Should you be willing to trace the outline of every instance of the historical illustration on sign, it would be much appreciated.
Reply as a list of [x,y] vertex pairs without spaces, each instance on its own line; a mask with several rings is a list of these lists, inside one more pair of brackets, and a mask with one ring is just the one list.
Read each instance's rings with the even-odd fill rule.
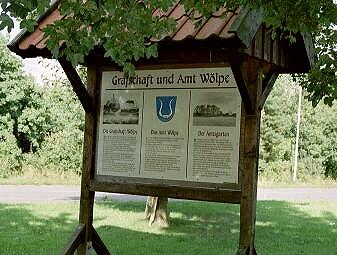
[[196,90],[192,91],[191,96],[191,113],[192,117],[190,122],[189,157],[189,162],[187,171],[189,180],[198,181],[203,181],[215,183],[225,180],[235,183],[239,182],[237,171],[232,171],[237,168],[239,146],[238,142],[239,136],[239,129],[237,128],[240,124],[241,99],[236,89],[215,89],[210,91]]
[[111,93],[110,97],[105,100],[103,107],[103,124],[139,124],[139,109],[137,101],[140,99],[131,97],[133,96],[129,94],[123,94],[120,92],[118,93]]
[[232,101],[236,98],[232,96],[234,95],[225,94],[223,90],[221,91],[205,92],[193,93],[193,99],[192,103],[197,101],[197,104],[192,106],[193,112],[193,126],[213,126],[236,127],[236,115],[237,117],[236,109],[232,108]]
[[98,175],[123,176],[170,180],[217,183],[238,183],[239,140],[240,133],[241,100],[232,71],[228,68],[212,68],[177,69],[155,70],[146,70],[136,71],[135,77],[127,78],[120,72],[102,72],[102,81],[100,118],[98,123],[97,170]]
[[139,172],[138,168],[139,168],[140,157],[141,125],[140,127],[141,117],[140,110],[143,104],[143,96],[141,91],[111,90],[106,90],[102,98],[101,107],[101,125],[99,129],[100,135],[98,161],[98,172],[101,174],[123,176],[137,176]]

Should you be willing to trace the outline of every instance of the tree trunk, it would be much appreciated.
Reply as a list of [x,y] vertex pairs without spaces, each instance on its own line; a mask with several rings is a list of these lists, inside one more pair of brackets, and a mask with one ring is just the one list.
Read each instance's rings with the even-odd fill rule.
[[169,216],[169,214],[167,206],[168,202],[168,198],[166,197],[153,197],[149,196],[147,199],[145,213],[145,217],[148,221],[150,226],[155,223],[156,224],[157,224],[161,227],[167,227],[169,226],[168,222]]

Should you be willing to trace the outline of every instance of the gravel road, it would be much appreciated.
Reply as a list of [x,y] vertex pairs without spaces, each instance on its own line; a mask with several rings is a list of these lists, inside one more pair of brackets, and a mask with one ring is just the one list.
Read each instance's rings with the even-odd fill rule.
[[[80,186],[42,185],[43,186],[23,185],[0,185],[0,203],[30,203],[47,202],[78,201],[80,196]],[[270,189],[262,188],[258,190],[258,200],[276,200],[299,201],[318,201],[322,200],[331,201],[337,201],[337,188],[274,188]],[[145,200],[145,197],[131,195],[110,193],[96,192],[96,199],[100,199],[107,197],[113,199],[125,201],[132,200]]]

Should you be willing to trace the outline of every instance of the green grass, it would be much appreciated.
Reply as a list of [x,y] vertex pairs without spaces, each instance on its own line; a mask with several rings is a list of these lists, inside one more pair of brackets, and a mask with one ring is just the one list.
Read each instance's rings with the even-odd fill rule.
[[42,174],[38,173],[34,171],[29,171],[25,173],[26,174],[16,176],[16,175],[11,176],[4,178],[5,177],[0,177],[0,185],[56,185],[79,185],[81,180],[81,177],[75,174],[67,173],[66,175],[62,175],[52,171],[49,171]]
[[[94,224],[97,230],[112,254],[119,255],[170,255],[174,254],[189,255],[234,255],[238,244],[239,232],[239,205],[234,205],[199,202],[189,202],[171,201],[169,205],[171,212],[171,220],[169,229],[149,228],[143,218],[144,202],[137,202],[102,201],[95,204]],[[267,255],[292,255],[309,254],[316,255],[320,254],[337,255],[337,202],[294,202],[259,201],[257,208],[256,246],[258,254]],[[68,203],[13,205],[0,204],[0,255],[58,254],[77,225],[78,203],[70,202]]]
[[[60,174],[55,170],[50,169],[43,172],[43,173],[27,168],[23,175],[17,175],[10,176],[5,178],[0,176],[0,185],[65,185],[80,185],[81,177],[77,175],[70,172],[65,174]],[[313,187],[320,188],[318,187],[327,188],[337,188],[337,180],[328,179],[324,179],[319,177],[312,177],[305,180],[299,180],[293,183],[290,179],[287,181],[277,181],[269,179],[262,175],[259,175],[259,188],[297,188],[295,187],[303,188]]]
[[258,184],[259,188],[337,188],[337,180],[329,179],[325,179],[318,177],[312,177],[305,180],[297,180],[296,182],[290,181],[280,181],[270,180],[266,178],[263,176],[259,176],[259,182]]
[[[73,174],[61,175],[50,171],[42,175],[37,173],[26,173],[25,175],[15,176],[10,176],[6,178],[0,177],[0,185],[79,185],[80,183],[81,177],[77,175]],[[324,180],[320,178],[312,179],[305,182],[301,181],[293,182],[275,182],[264,178],[259,178],[259,188],[310,188],[308,187],[317,188],[337,188],[337,180]]]

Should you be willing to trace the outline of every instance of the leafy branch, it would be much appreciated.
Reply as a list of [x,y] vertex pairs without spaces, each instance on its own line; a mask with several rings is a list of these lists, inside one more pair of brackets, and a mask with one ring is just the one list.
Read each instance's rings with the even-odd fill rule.
[[[55,58],[64,56],[75,65],[83,62],[85,57],[96,47],[102,47],[105,51],[105,57],[109,57],[116,63],[122,67],[127,74],[132,74],[134,70],[133,62],[143,58],[157,57],[157,47],[151,38],[159,39],[175,30],[176,21],[164,16],[153,15],[155,10],[160,10],[164,13],[177,3],[176,0],[113,0],[109,1],[97,0],[63,0],[59,2],[61,14],[66,18],[55,22],[44,29],[45,37],[48,37],[47,46]],[[317,63],[310,74],[300,78],[300,83],[308,90],[310,99],[316,104],[323,98],[325,103],[330,104],[337,97],[336,58],[335,54],[337,42],[336,30],[337,22],[337,4],[332,0],[299,0],[295,1],[273,0],[180,0],[186,11],[197,12],[207,17],[220,8],[224,6],[230,11],[240,6],[247,6],[251,8],[262,8],[264,22],[275,29],[283,31],[292,39],[294,34],[301,32],[309,32],[315,35],[317,59]],[[35,28],[37,18],[45,13],[50,6],[50,0],[1,0],[0,29],[6,29],[10,31],[14,25],[13,18],[19,20],[21,27],[31,31]],[[64,42],[61,46],[60,42]]]

